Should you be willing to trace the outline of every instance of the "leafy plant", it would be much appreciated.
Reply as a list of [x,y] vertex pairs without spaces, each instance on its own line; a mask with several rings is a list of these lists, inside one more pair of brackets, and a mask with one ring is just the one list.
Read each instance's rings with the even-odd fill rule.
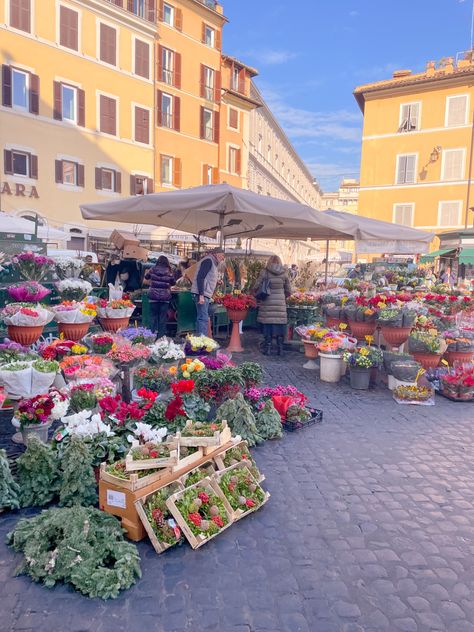
[[77,437],[72,437],[64,452],[63,458],[61,462],[61,471],[60,506],[67,506],[80,505],[85,506],[94,505],[97,501],[96,481],[92,465],[93,457],[87,444],[84,440]]
[[260,411],[256,414],[256,423],[258,431],[261,437],[266,440],[269,439],[282,438],[282,427],[281,416],[277,411],[272,401],[268,400]]
[[220,421],[226,420],[232,431],[233,435],[240,435],[247,443],[251,447],[264,440],[260,435],[256,425],[255,417],[250,406],[245,400],[242,394],[238,393],[235,399],[224,402],[218,409],[216,413],[216,418]]
[[6,452],[5,450],[0,450],[0,509],[6,508],[13,509],[18,509],[20,505],[19,498],[20,488],[13,478]]
[[22,507],[35,506],[43,506],[50,502],[56,497],[60,485],[58,459],[52,448],[49,444],[45,444],[34,437],[29,439],[26,451],[17,459],[17,471],[18,483],[20,487],[20,502]]

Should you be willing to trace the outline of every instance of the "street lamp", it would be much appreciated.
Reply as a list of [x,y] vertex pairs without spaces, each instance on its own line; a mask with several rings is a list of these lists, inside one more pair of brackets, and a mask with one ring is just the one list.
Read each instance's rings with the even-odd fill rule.
[[435,162],[439,159],[442,149],[442,147],[440,146],[435,146],[432,151],[430,155],[430,163],[434,163]]

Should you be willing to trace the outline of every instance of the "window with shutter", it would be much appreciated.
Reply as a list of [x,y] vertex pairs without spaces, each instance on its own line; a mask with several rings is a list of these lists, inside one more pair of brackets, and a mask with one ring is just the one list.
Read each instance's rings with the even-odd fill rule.
[[444,149],[442,155],[442,180],[446,180],[450,181],[455,180],[462,180],[464,176],[464,149]]
[[150,68],[150,49],[149,44],[138,39],[135,39],[135,74],[136,74],[147,79],[149,78]]
[[400,111],[400,119],[399,132],[408,132],[415,131],[419,129],[419,121],[420,103],[410,103],[408,104],[402,104]]
[[173,185],[173,158],[165,155],[161,155],[160,164],[161,162],[161,185]]
[[116,110],[117,106],[116,99],[102,95],[100,95],[100,131],[107,134],[116,135]]
[[2,105],[8,107],[12,107],[12,70],[10,66],[6,65],[2,65]]
[[77,164],[71,161],[63,160],[62,163],[62,183],[68,185],[74,186],[77,185]]
[[214,79],[215,75],[214,70],[206,66],[202,65],[201,68],[202,79],[203,83],[201,92],[201,96],[207,100],[212,101],[214,100]]
[[68,121],[72,123],[77,123],[77,88],[68,85],[61,84],[61,93],[62,115],[62,120]]
[[414,204],[410,203],[408,204],[395,204],[393,214],[393,223],[408,226],[413,226],[414,220]]
[[30,73],[15,68],[11,68],[11,83],[12,107],[21,110],[29,110],[29,103]]
[[172,27],[174,26],[175,12],[175,11],[174,7],[166,3],[164,3],[162,9],[162,21]]
[[408,184],[415,183],[416,162],[417,156],[416,154],[408,154],[406,155],[399,155],[397,162],[397,169],[396,184]]
[[468,95],[459,95],[457,96],[447,97],[446,104],[446,120],[445,125],[449,127],[463,125],[467,124],[468,104]]
[[239,114],[238,116],[238,111],[230,107],[229,112],[229,127],[233,128],[234,129],[238,129],[239,125],[238,124]]
[[173,98],[171,95],[160,92],[159,113],[159,120],[158,124],[163,127],[166,127],[170,129],[173,127]]
[[11,151],[12,157],[12,175],[26,176],[26,177],[30,176],[30,154],[21,151],[13,150]]
[[211,27],[205,24],[204,23],[203,32],[203,43],[208,46],[214,48],[215,46],[215,30]]
[[444,227],[455,227],[460,225],[461,221],[462,201],[443,201],[439,203],[439,210],[438,225]]
[[31,0],[10,0],[10,26],[17,29],[27,32],[31,32]]
[[172,51],[160,45],[161,59],[161,81],[169,85],[173,85],[173,79],[174,55]]
[[101,22],[100,27],[100,60],[111,65],[116,65],[116,37],[117,33],[115,28],[109,26]]
[[113,192],[115,189],[115,182],[114,184],[115,176],[115,171],[111,169],[105,168],[101,168],[101,190]]
[[60,14],[59,18],[60,22],[60,45],[78,51],[78,12],[60,4]]
[[136,106],[135,109],[135,141],[140,143],[149,144],[149,131],[150,115],[149,110]]
[[214,125],[213,127],[214,119],[214,112],[206,108],[202,108],[201,113],[202,111],[202,124],[203,134],[202,138],[208,141],[214,141]]

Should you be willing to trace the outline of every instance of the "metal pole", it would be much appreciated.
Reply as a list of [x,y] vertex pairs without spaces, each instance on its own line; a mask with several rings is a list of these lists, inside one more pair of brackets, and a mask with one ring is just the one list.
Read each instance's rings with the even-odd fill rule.
[[469,159],[468,176],[467,194],[466,199],[465,222],[465,229],[469,228],[468,227],[469,213],[470,195],[471,187],[472,165],[473,159],[474,137],[474,113],[473,115],[473,119],[471,132],[470,151]]
[[329,256],[329,240],[327,240],[326,243],[326,251],[325,270],[325,285],[327,288],[328,276],[328,266],[329,260],[328,262]]
[[224,214],[223,212],[219,214],[219,245],[222,249],[224,246],[224,239],[223,230],[224,218]]

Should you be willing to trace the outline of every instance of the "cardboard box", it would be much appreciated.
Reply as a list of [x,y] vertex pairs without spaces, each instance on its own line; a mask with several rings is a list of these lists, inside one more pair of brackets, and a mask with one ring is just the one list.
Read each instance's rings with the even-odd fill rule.
[[123,248],[122,257],[125,259],[136,259],[146,261],[148,257],[149,250],[138,245],[128,245]]
[[127,246],[139,246],[140,242],[134,235],[129,233],[121,232],[114,230],[110,236],[110,241],[120,250]]

